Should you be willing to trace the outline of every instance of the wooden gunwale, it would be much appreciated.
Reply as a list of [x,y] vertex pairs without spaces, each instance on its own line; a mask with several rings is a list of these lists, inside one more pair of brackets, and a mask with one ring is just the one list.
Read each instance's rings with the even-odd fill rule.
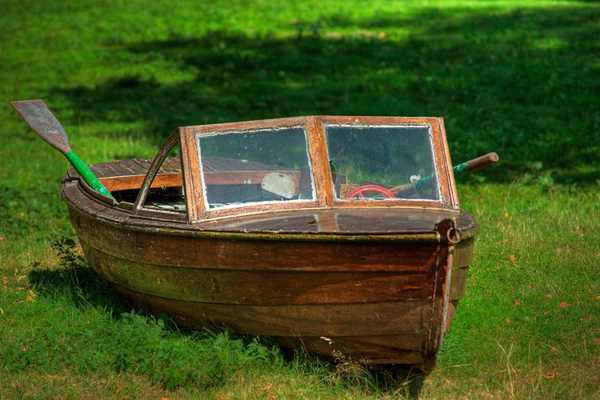
[[[62,196],[68,207],[102,221],[108,225],[119,227],[125,227],[134,231],[154,231],[159,228],[161,233],[166,235],[200,237],[206,237],[218,239],[257,240],[321,241],[384,241],[407,242],[441,242],[441,235],[437,232],[429,231],[393,234],[380,234],[376,233],[358,234],[340,232],[336,233],[315,233],[261,232],[220,231],[214,228],[222,221],[226,221],[232,217],[192,224],[177,221],[157,220],[151,217],[147,218],[143,215],[133,216],[125,209],[115,206],[111,206],[95,197],[91,188],[86,188],[83,180],[64,180],[61,188]],[[462,231],[463,240],[473,237],[479,232],[479,224]],[[306,211],[325,212],[336,208],[327,209],[315,208]],[[295,212],[282,210],[274,212],[284,214]],[[396,207],[394,208],[415,209],[411,207]],[[258,214],[272,214],[273,212],[263,212]],[[379,207],[387,210],[391,207]],[[251,216],[254,214],[246,214],[245,216]]]

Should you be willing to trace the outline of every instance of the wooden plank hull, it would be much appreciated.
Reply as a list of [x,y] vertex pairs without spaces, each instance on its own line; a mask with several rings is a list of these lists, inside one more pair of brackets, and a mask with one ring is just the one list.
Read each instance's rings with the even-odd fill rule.
[[337,353],[363,362],[419,365],[427,372],[434,366],[444,333],[450,325],[456,299],[464,293],[466,273],[451,274],[453,264],[456,271],[465,271],[472,258],[473,238],[463,241],[456,247],[440,242],[412,243],[408,242],[343,240],[318,242],[297,240],[223,239],[216,237],[166,233],[158,229],[133,229],[126,224],[115,224],[71,206],[70,215],[88,261],[115,290],[133,306],[156,315],[167,313],[178,325],[192,327],[228,327],[239,333],[275,336],[282,346],[292,348],[303,347],[312,352],[329,356]]
[[[284,347],[303,347],[316,353],[367,362],[417,365],[428,372],[434,366],[444,334],[450,325],[458,299],[463,295],[478,224],[470,215],[460,212],[442,118],[424,118],[315,116],[213,125],[181,127],[165,141],[153,160],[134,159],[98,164],[89,169],[71,150],[62,127],[42,101],[12,103],[29,124],[51,144],[65,154],[79,172],[68,171],[61,189],[88,262],[118,293],[136,307],[158,315],[166,312],[180,325],[194,327],[228,327],[242,334],[274,335]],[[390,154],[367,150],[372,145],[383,148],[415,148],[415,156],[392,163]],[[498,161],[496,154],[457,166],[457,172]],[[364,175],[388,183],[351,184],[346,175]],[[354,142],[355,135],[368,129],[376,136]],[[328,150],[339,165],[349,164],[338,176]],[[377,144],[373,141],[395,135],[402,140]],[[181,158],[166,158],[178,143]],[[333,136],[344,134],[344,146],[336,146]],[[386,198],[364,197],[363,192],[381,193]],[[340,196],[342,180],[352,193]],[[408,177],[410,171],[426,174]],[[265,143],[263,134],[274,133]],[[251,140],[239,144],[239,137]],[[200,151],[201,141],[207,150]]]

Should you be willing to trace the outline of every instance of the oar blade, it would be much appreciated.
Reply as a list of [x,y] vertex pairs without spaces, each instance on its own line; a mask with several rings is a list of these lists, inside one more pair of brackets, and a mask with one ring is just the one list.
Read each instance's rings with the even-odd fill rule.
[[11,103],[12,105],[32,129],[49,144],[64,154],[72,150],[71,149],[65,130],[60,123],[42,100],[29,100],[25,101],[16,101]]

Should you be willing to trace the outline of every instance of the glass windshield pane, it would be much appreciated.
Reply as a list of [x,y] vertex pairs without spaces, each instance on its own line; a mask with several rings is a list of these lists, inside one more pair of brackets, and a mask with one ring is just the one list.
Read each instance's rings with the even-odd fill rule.
[[362,126],[326,125],[325,130],[331,167],[335,188],[336,198],[344,200],[388,200],[401,199],[440,200],[440,192],[433,154],[431,134],[428,126]]
[[243,205],[248,203],[314,200],[314,185],[309,163],[305,130],[301,127],[263,130],[248,132],[233,132],[213,134],[198,134],[197,142],[203,171],[207,202],[210,209]]

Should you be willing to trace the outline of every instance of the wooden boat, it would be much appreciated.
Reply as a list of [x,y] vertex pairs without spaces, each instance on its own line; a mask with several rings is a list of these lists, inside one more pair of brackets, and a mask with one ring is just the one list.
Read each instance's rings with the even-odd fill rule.
[[[431,372],[459,300],[464,294],[468,268],[472,262],[474,242],[479,226],[473,217],[460,210],[442,118],[425,118],[314,116],[261,121],[182,127],[170,136],[154,158],[107,162],[89,166],[113,197],[100,194],[71,169],[63,179],[61,192],[88,262],[131,305],[157,315],[165,312],[179,325],[189,327],[228,327],[239,333],[274,336],[282,346],[330,356],[337,352],[357,361],[380,364],[407,364]],[[497,161],[494,153],[454,169],[458,173]]]

